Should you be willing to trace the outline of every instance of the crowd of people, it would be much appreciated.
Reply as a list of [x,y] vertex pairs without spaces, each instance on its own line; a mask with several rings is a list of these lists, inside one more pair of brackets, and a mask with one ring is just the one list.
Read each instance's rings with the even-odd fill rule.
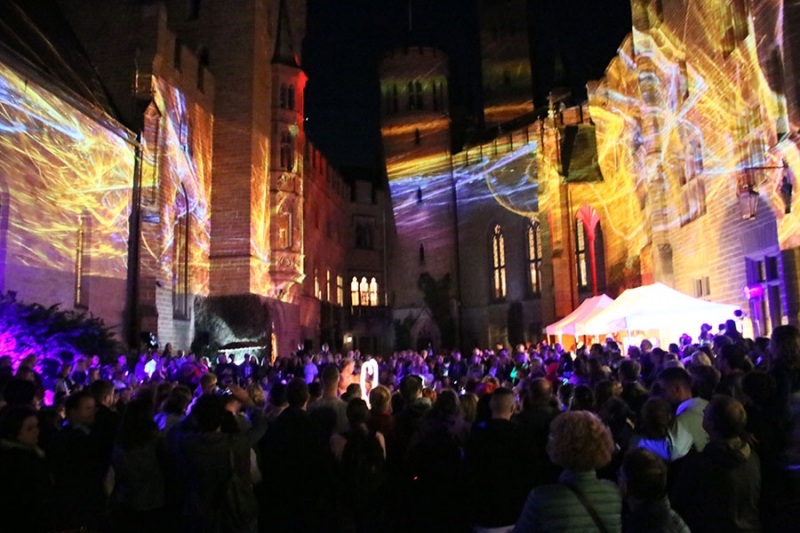
[[42,374],[42,362],[34,355],[17,362],[0,355],[0,531],[19,532],[342,532],[628,532],[675,533],[800,531],[800,328],[777,326],[770,338],[744,339],[732,320],[713,335],[705,325],[696,341],[685,335],[665,351],[646,340],[624,351],[611,339],[569,352],[549,344],[461,353],[400,352],[385,356],[304,351],[274,360],[247,355],[237,364],[220,354],[215,363],[168,347],[130,362],[124,355],[112,362],[87,357],[64,363],[53,380]]

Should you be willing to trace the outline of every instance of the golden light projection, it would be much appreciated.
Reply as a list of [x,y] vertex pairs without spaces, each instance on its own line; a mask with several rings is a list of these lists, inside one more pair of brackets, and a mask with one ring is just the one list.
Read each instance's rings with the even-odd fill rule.
[[0,66],[0,185],[8,199],[7,261],[38,269],[73,273],[82,219],[85,226],[83,245],[91,261],[83,261],[83,275],[125,279],[126,269],[130,193],[134,167],[134,148],[124,129],[92,110],[79,111],[64,98],[57,96],[4,65]]
[[[188,251],[188,293],[208,295],[210,224],[209,200],[211,191],[210,166],[210,145],[211,116],[197,104],[189,104],[182,93],[162,79],[155,78],[153,84],[153,103],[161,114],[153,120],[147,121],[143,144],[143,216],[142,249],[158,264],[158,278],[174,281],[176,272],[181,266],[173,263],[181,256],[175,253],[175,244],[183,237],[176,234],[176,228],[182,227],[182,217],[188,217],[188,241],[184,248]],[[147,231],[148,224],[157,224],[157,231]],[[182,292],[183,288],[175,286],[173,291]]]

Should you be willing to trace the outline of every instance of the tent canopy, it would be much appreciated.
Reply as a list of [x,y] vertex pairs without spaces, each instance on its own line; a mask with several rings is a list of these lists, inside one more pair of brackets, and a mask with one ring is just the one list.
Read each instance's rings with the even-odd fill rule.
[[584,334],[584,324],[592,317],[612,304],[614,300],[604,294],[599,296],[586,299],[583,303],[571,313],[562,319],[546,327],[546,331],[548,335],[567,335],[578,336]]
[[660,283],[626,290],[609,306],[592,317],[585,325],[586,335],[599,335],[624,331],[668,330],[674,335],[698,331],[702,323],[716,324],[734,318],[734,312],[739,309],[737,306],[717,303],[691,297]]

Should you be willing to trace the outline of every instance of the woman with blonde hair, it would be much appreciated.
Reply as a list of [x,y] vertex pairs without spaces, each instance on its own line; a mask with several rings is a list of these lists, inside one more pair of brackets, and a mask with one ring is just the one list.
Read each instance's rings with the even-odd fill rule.
[[530,493],[512,533],[527,533],[537,531],[560,532],[595,531],[620,532],[622,503],[620,492],[612,482],[597,479],[596,470],[606,465],[611,461],[614,451],[614,442],[610,431],[595,414],[585,411],[570,411],[558,415],[551,424],[547,452],[553,463],[564,468],[558,484],[538,486]]

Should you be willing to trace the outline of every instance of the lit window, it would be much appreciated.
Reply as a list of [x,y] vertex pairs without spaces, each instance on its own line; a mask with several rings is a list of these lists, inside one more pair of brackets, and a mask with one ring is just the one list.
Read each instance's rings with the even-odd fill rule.
[[493,269],[493,297],[500,300],[506,296],[506,277],[505,258],[504,237],[502,233],[502,229],[500,225],[496,225],[492,237]]
[[356,306],[360,305],[359,287],[359,283],[356,277],[353,277],[350,285],[351,295],[351,305]]
[[529,288],[530,294],[541,294],[541,288],[542,248],[541,228],[539,222],[529,222],[527,229],[528,257],[529,263]]
[[368,306],[370,304],[369,297],[369,285],[366,277],[362,277],[361,281],[359,285],[360,301],[360,305],[364,306]]
[[336,295],[336,301],[337,305],[343,305],[343,296],[344,292],[343,287],[343,277],[337,274],[336,281],[337,285],[336,290],[337,288]]
[[581,290],[588,288],[587,252],[587,242],[586,229],[583,222],[577,219],[576,224],[576,256],[577,276],[578,288]]
[[284,207],[284,210],[278,215],[278,246],[282,249],[290,249],[293,245],[293,216],[288,207]]
[[326,281],[325,288],[326,292],[325,297],[326,300],[330,301],[331,297],[333,293],[333,289],[331,285],[331,274],[330,270],[327,270],[326,275]]
[[189,237],[190,233],[188,208],[189,202],[188,195],[182,184],[179,189],[176,208],[176,216],[173,228],[173,263],[172,267],[173,273],[173,313],[176,318],[188,318],[188,301],[189,253]]
[[371,306],[378,306],[378,285],[376,279],[373,277],[370,282],[369,287],[369,301]]
[[79,224],[77,238],[76,253],[75,276],[75,307],[88,307],[88,292],[85,280],[86,275],[85,271],[87,255],[88,233],[88,215],[82,214],[79,218]]
[[315,267],[314,272],[314,293],[316,298],[318,299],[322,299],[321,287],[319,275],[318,271]]

